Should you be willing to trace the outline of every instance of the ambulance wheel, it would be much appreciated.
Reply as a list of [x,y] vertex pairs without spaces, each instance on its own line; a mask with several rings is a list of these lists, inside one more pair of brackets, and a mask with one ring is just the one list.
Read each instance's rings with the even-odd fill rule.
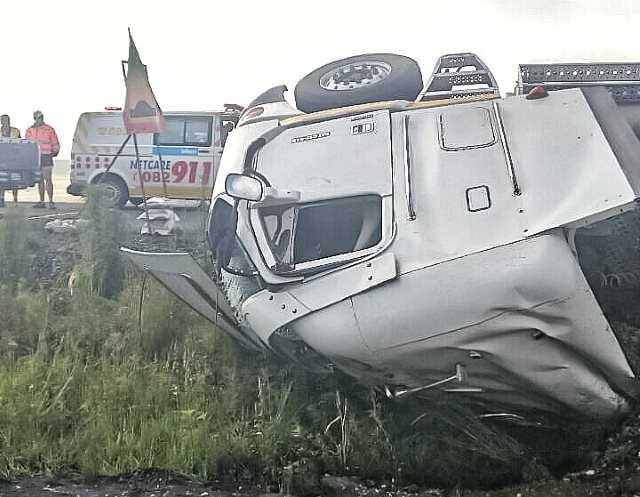
[[143,198],[141,197],[130,197],[129,200],[129,202],[133,205],[137,207],[143,203]]
[[364,54],[331,62],[313,71],[300,80],[294,90],[297,108],[304,112],[313,112],[333,108],[389,100],[415,100],[423,87],[421,72],[417,63],[409,57],[393,54]]
[[112,201],[120,208],[123,208],[129,198],[128,188],[122,179],[118,176],[111,174],[107,174],[98,181],[98,183],[104,186],[107,198]]

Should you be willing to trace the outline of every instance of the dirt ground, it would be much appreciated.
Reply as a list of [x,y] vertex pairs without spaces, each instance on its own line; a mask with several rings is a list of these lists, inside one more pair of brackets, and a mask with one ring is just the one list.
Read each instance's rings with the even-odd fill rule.
[[154,474],[146,473],[122,476],[113,478],[54,480],[42,477],[35,477],[0,483],[0,496],[5,497],[50,497],[63,496],[86,497],[220,497],[269,495],[268,493],[256,491],[245,491],[242,487],[222,489],[209,485],[199,484],[158,472]]
[[43,477],[34,477],[0,482],[0,497],[53,497],[57,496],[90,497],[272,497],[279,495],[350,497],[586,497],[625,497],[640,496],[640,474],[624,478],[593,474],[589,471],[567,476],[560,480],[550,480],[493,490],[436,489],[415,487],[395,488],[384,485],[366,485],[354,479],[327,476],[319,487],[300,493],[273,493],[267,489],[253,488],[238,484],[198,483],[162,472],[142,471],[138,473],[118,477],[86,479],[79,478],[55,480]]

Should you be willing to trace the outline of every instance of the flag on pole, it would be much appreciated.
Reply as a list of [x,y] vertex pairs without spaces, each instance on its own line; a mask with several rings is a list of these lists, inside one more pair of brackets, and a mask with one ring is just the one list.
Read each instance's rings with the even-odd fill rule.
[[126,89],[125,107],[123,113],[123,118],[126,130],[129,135],[140,133],[154,133],[164,131],[166,123],[149,83],[146,67],[141,60],[129,29],[129,57],[127,63],[127,69],[125,81]]

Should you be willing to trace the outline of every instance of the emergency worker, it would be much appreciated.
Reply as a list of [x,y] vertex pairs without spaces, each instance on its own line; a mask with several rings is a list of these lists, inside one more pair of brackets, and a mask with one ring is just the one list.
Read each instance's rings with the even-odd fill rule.
[[[6,114],[0,115],[0,137],[15,138],[20,138],[20,132],[17,128],[10,126],[10,117]],[[5,188],[0,184],[0,208],[5,206],[4,196]],[[16,204],[18,199],[18,188],[12,188],[14,204]]]
[[53,127],[44,123],[43,113],[38,110],[33,113],[34,124],[26,130],[25,139],[37,140],[38,144],[40,156],[42,176],[38,186],[40,201],[33,206],[35,208],[45,208],[45,187],[49,200],[49,209],[56,209],[53,199],[53,187],[52,180],[53,158],[58,155],[60,147],[57,135]]

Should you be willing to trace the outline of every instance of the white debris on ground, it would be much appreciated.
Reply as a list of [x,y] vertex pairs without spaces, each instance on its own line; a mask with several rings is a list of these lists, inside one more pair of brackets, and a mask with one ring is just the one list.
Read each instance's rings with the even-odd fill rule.
[[148,208],[147,210],[139,215],[136,219],[143,221],[143,223],[140,234],[144,235],[156,235],[167,236],[181,229],[179,225],[180,219],[178,215],[170,208]]
[[159,197],[153,197],[146,200],[146,202],[138,206],[144,210],[136,219],[142,220],[143,224],[140,233],[143,235],[154,235],[167,236],[175,232],[179,232],[182,228],[179,226],[180,218],[172,209],[185,207],[185,200],[170,199]]
[[55,219],[51,221],[46,223],[44,227],[49,232],[58,233],[62,233],[75,232],[80,231],[85,228],[88,223],[88,221],[84,219]]
[[[197,206],[202,202],[198,200],[176,199],[172,199],[161,197],[151,197],[146,200],[146,205],[148,209],[157,208],[169,208],[173,209],[184,208],[193,208]],[[141,209],[144,209],[144,203],[140,203],[138,207]]]

